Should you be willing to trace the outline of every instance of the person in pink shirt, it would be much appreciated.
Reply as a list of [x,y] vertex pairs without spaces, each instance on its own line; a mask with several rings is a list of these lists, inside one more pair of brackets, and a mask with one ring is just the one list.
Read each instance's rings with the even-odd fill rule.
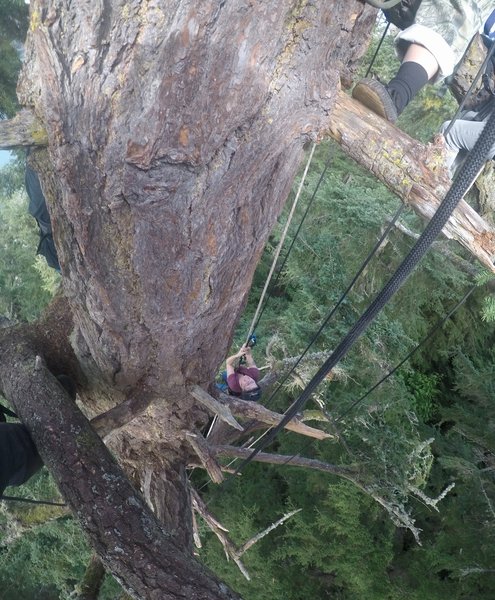
[[[252,356],[251,349],[248,345],[243,345],[239,351],[226,359],[227,385],[231,394],[239,396],[246,400],[257,401],[261,395],[261,389],[258,385],[258,381],[260,376],[260,372],[256,365]],[[237,364],[243,356],[245,359],[245,364]]]

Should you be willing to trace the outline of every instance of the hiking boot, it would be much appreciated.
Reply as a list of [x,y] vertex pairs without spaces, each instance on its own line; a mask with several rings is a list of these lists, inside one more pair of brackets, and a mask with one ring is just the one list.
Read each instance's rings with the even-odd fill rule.
[[386,87],[376,79],[366,78],[359,81],[353,89],[352,93],[352,97],[381,117],[394,124],[399,116],[395,104]]

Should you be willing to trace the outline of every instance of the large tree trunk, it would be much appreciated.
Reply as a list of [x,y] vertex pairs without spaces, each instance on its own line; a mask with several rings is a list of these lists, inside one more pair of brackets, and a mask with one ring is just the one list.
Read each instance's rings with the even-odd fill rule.
[[[376,12],[360,2],[277,0],[270,1],[168,0],[99,2],[56,0],[32,0],[30,31],[26,46],[26,60],[19,86],[21,104],[31,107],[47,132],[48,148],[33,155],[48,200],[63,276],[64,291],[73,315],[72,345],[85,377],[79,377],[79,392],[87,416],[93,417],[122,403],[136,419],[106,440],[181,548],[190,548],[191,528],[183,472],[192,451],[183,432],[205,424],[206,412],[187,391],[192,383],[207,388],[231,341],[233,329],[243,306],[259,256],[287,196],[307,142],[326,129],[341,77],[349,80],[349,71],[365,49]],[[75,510],[93,501],[92,490],[74,497],[70,491],[71,469],[56,466],[62,457],[46,450],[53,439],[40,434],[39,424],[49,427],[46,413],[16,393],[15,404],[34,434],[54,475]],[[89,520],[81,519],[103,561],[125,581],[125,570],[115,568],[115,551],[99,543]],[[184,592],[185,597],[201,597],[202,583]],[[164,578],[169,567],[174,578],[176,565],[164,564],[157,576]],[[4,387],[15,393],[4,370]],[[59,443],[72,444],[66,431]],[[184,597],[176,588],[166,597]],[[127,589],[139,589],[134,578]]]

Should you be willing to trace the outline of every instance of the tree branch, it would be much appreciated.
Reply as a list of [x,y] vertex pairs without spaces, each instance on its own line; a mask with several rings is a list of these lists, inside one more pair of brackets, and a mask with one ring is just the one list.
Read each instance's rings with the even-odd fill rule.
[[191,395],[203,405],[212,413],[217,416],[223,421],[232,427],[240,431],[243,431],[243,427],[239,424],[233,416],[227,405],[218,401],[199,386],[195,385],[190,390]]
[[[342,477],[353,481],[357,473],[351,468],[334,465],[314,459],[310,459],[298,456],[293,456],[265,453],[259,452],[253,459],[254,461],[272,464],[294,466],[313,469]],[[219,446],[210,447],[210,452],[217,457],[221,456],[241,458],[246,458],[251,455],[252,450],[247,448],[241,448],[233,446]]]
[[[272,411],[255,402],[246,401],[236,397],[224,394],[220,394],[220,400],[229,406],[234,415],[250,419],[255,419],[271,426],[275,426],[282,420],[283,415]],[[294,417],[290,422],[286,424],[285,428],[291,431],[317,439],[321,440],[335,437],[330,434],[321,430],[306,425],[298,419]]]
[[209,446],[204,438],[191,432],[186,432],[186,437],[203,465],[213,483],[220,484],[224,479],[224,477],[220,466],[211,453]]
[[0,120],[0,148],[5,149],[14,149],[19,147],[34,146],[46,146],[48,143],[47,133],[42,122],[36,116],[33,111],[26,109],[22,109],[13,119],[7,120]]
[[23,422],[28,428],[45,464],[53,476],[64,498],[76,516],[106,568],[116,575],[126,590],[134,597],[159,597],[168,600],[185,597],[195,600],[230,600],[238,597],[189,555],[183,552],[175,541],[175,535],[164,528],[129,482],[115,460],[79,409],[68,397],[51,373],[45,367],[35,369],[35,354],[30,348],[29,339],[9,336],[0,343],[0,380],[6,396]]
[[[345,152],[373,174],[404,201],[409,204],[417,214],[426,219],[430,220],[444,197],[450,185],[440,151],[431,145],[426,146],[413,139],[351,98],[343,92],[339,92],[331,118],[328,134],[336,140]],[[493,261],[495,254],[495,230],[464,201],[461,200],[442,232],[448,237],[455,239],[471,252],[490,271],[495,272]]]

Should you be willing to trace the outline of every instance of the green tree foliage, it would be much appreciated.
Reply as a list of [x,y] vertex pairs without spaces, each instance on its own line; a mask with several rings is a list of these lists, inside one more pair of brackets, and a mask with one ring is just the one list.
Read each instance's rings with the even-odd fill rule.
[[[298,454],[357,469],[356,484],[320,472],[252,463],[226,486],[207,490],[210,509],[228,529],[234,542],[240,545],[294,507],[303,511],[253,546],[242,558],[253,579],[248,583],[232,563],[227,563],[220,543],[203,523],[199,525],[204,545],[200,557],[248,600],[356,599],[385,600],[491,600],[495,595],[495,510],[494,331],[493,321],[481,318],[489,277],[479,280],[479,288],[445,325],[397,373],[368,395],[369,389],[405,357],[461,298],[473,282],[469,269],[460,269],[470,259],[454,242],[439,241],[364,335],[314,395],[307,407],[317,411],[323,404],[335,421],[341,440],[310,441],[284,431],[270,449],[288,455]],[[334,160],[317,192],[315,202],[271,293],[257,330],[258,344],[253,353],[261,366],[265,349],[276,359],[299,355],[340,297],[398,207],[400,202],[370,176],[335,150]],[[12,572],[24,571],[23,598],[65,598],[81,575],[89,552],[70,517],[43,521],[54,516],[46,509],[34,511],[11,507],[5,521],[12,518],[30,528],[12,543],[0,542],[5,560],[0,561],[0,589],[15,594],[8,582]],[[32,265],[37,233],[29,224],[15,168],[0,180],[2,243],[0,269],[0,287],[5,307],[15,307],[16,318],[32,318],[41,304],[44,282]],[[413,244],[412,239],[394,229],[311,349],[329,354],[376,295]],[[452,112],[452,102],[429,86],[401,118],[401,126],[425,141]],[[236,348],[244,340],[286,218],[284,213],[268,244],[254,279],[253,289],[235,339]],[[323,361],[300,363],[296,372],[268,407],[284,411]],[[292,238],[326,163],[329,145],[321,145],[316,153],[288,239]],[[406,528],[397,528],[382,504],[401,509],[421,532],[421,547]],[[375,66],[385,81],[391,77],[397,65],[389,37]],[[412,232],[419,233],[424,225],[408,210],[400,220]],[[57,497],[44,477],[36,481],[38,497]],[[116,598],[115,583],[108,581],[101,598]],[[440,498],[449,484],[456,484],[434,507],[428,498]],[[194,473],[192,478],[203,485],[206,476]]]
[[0,176],[2,183],[0,191],[0,314],[14,321],[30,321],[37,317],[49,301],[59,283],[59,276],[46,265],[45,259],[35,254],[40,239],[36,222],[28,213],[28,198],[23,186],[22,165],[17,163],[1,170]]
[[21,51],[28,25],[28,7],[23,0],[0,0],[0,118],[8,118],[13,116],[18,109],[17,99],[15,93],[17,80],[21,65]]

